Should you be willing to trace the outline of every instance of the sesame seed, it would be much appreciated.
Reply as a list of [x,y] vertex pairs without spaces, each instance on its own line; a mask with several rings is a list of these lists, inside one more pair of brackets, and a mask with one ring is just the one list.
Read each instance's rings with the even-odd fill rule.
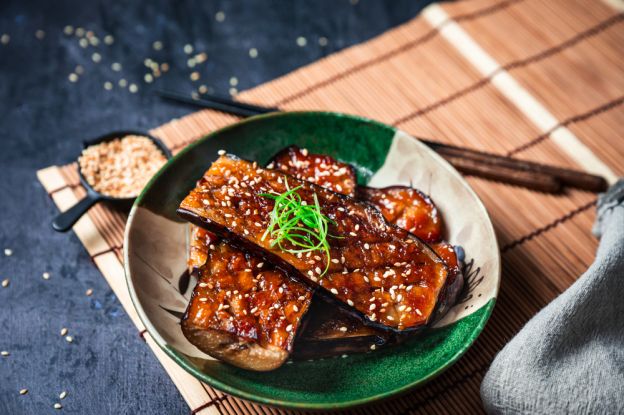
[[222,22],[225,20],[226,16],[224,12],[222,11],[218,11],[215,15],[215,20],[218,22]]
[[230,87],[231,86],[237,86],[238,84],[238,79],[235,77],[231,77],[229,80]]
[[87,39],[83,38],[79,40],[79,45],[83,48],[87,48],[89,45],[89,43]]
[[10,282],[11,281],[7,278],[3,280],[2,283],[1,282],[3,288],[5,288],[9,286]]
[[75,31],[75,35],[78,37],[80,37],[84,36],[85,33],[85,29],[81,27],[77,27]]
[[218,153],[218,155],[222,156],[222,155],[226,154],[226,151],[224,150],[219,150]]
[[341,356],[343,359],[348,357],[348,355],[346,354],[344,354]]
[[128,84],[126,79],[123,78],[118,81],[118,83],[119,87],[124,88],[128,85],[126,84]]
[[385,317],[390,321],[394,321],[394,318],[392,316],[389,315]]
[[373,343],[370,347],[371,350],[375,350],[376,349],[376,345],[374,344]]
[[10,352],[6,351],[2,351],[1,350],[0,355],[4,357],[8,357],[10,354]]
[[138,92],[138,86],[135,84],[133,83],[129,85],[129,90],[131,93],[135,93]]
[[365,243],[364,246],[364,248],[368,250],[370,249],[370,245],[367,243]]
[[66,328],[62,328],[60,332],[61,337],[62,336],[64,336],[68,333],[68,329]]
[[350,235],[356,237],[357,237],[357,234],[354,232],[350,232]]
[[41,40],[45,38],[45,32],[42,30],[40,29],[35,32],[35,37],[39,40]]
[[52,406],[56,409],[62,409],[62,405],[60,403],[56,403]]
[[374,303],[370,305],[369,310],[371,311],[375,310],[376,306],[376,304]]
[[354,302],[352,300],[348,299],[347,300],[347,304],[350,306],[354,306]]
[[96,53],[93,53],[91,57],[93,62],[98,63],[100,62],[102,57],[101,56],[99,53],[95,52]]
[[59,399],[61,399],[61,400],[65,398],[66,397],[68,393],[66,391],[62,391],[59,395]]
[[258,55],[258,50],[255,48],[250,48],[249,51],[249,56],[252,58],[256,58]]
[[104,43],[107,45],[112,45],[114,42],[114,37],[111,35],[106,35],[104,38]]
[[74,30],[73,26],[69,25],[66,25],[63,30],[64,34],[69,36],[73,34]]
[[112,90],[113,86],[113,85],[110,81],[106,81],[104,84],[104,89],[107,90]]
[[86,290],[85,295],[87,296],[91,296],[93,294],[93,290],[94,289],[90,288]]
[[0,37],[0,41],[3,45],[7,45],[10,41],[10,35],[6,34],[4,34]]
[[321,273],[322,275],[322,271],[320,267],[316,267],[315,269],[316,273],[320,275]]
[[300,311],[299,310],[299,307],[298,309],[297,305],[294,305],[293,307],[293,311],[296,312]]
[[305,37],[301,36],[298,36],[296,40],[297,45],[301,47],[305,47],[307,44],[307,40]]
[[338,292],[336,288],[331,288],[331,290],[330,290],[332,294],[337,295],[338,295]]
[[192,45],[190,44],[185,44],[183,48],[184,53],[189,54],[193,53],[194,49]]
[[71,335],[67,335],[66,337],[65,335],[65,339],[68,343],[72,343],[73,341],[73,337]]
[[287,332],[291,332],[292,330],[292,324],[288,324],[290,325],[287,325],[286,330]]
[[417,308],[416,307],[415,312],[420,316],[422,316],[422,312]]
[[153,41],[152,48],[156,51],[158,51],[162,49],[163,47],[163,43],[160,41],[155,41],[154,43]]
[[154,79],[152,75],[148,73],[144,75],[144,82],[148,83],[152,83]]
[[264,266],[264,262],[260,262],[257,266],[257,268],[262,268]]
[[25,389],[22,389],[19,391],[20,395],[24,395],[28,393],[28,389],[24,388]]
[[327,45],[328,43],[328,39],[325,37],[320,37],[318,40],[319,45],[323,47]]
[[78,80],[78,75],[74,73],[70,73],[68,77],[69,81],[73,83],[77,82]]
[[204,297],[199,298],[199,301],[202,302],[207,302],[208,300],[208,298]]
[[200,78],[200,73],[196,71],[190,74],[190,79],[193,81],[198,81]]

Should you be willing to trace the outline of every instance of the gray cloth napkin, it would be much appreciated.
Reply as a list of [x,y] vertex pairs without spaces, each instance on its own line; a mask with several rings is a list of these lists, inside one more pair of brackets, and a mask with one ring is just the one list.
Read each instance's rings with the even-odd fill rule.
[[606,194],[600,196],[594,232],[601,240],[594,263],[572,286],[532,318],[495,358],[482,383],[481,395],[486,411],[495,414],[567,414],[624,414],[624,180],[620,179]]

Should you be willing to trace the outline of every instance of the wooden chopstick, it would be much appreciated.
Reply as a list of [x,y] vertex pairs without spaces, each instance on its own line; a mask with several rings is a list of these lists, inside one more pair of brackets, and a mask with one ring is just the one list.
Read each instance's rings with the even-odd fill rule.
[[[440,154],[463,173],[521,186],[545,192],[556,193],[565,185],[594,192],[606,191],[607,185],[605,178],[576,170],[547,165],[518,159],[428,140],[420,140]],[[200,107],[212,109],[243,117],[281,111],[275,107],[265,107],[236,101],[232,99],[204,93],[201,98],[196,99],[176,92],[159,90],[155,93],[165,99]]]

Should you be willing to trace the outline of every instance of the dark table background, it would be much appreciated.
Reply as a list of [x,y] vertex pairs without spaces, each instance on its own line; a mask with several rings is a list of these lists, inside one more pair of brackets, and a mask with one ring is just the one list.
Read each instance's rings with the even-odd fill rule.
[[[231,77],[237,77],[239,91],[279,76],[333,52],[368,39],[415,16],[428,1],[274,1],[144,1],[0,1],[0,6],[0,33],[11,36],[7,44],[0,43],[0,249],[0,280],[10,279],[10,286],[0,289],[0,350],[10,351],[9,357],[0,357],[0,414],[35,414],[55,412],[52,404],[60,401],[67,413],[188,413],[188,407],[129,319],[75,235],[53,233],[49,222],[58,211],[37,180],[34,172],[43,167],[71,162],[79,153],[81,141],[115,129],[134,128],[146,130],[193,111],[189,108],[161,101],[153,95],[154,88],[167,88],[189,93],[202,85],[227,96]],[[146,57],[170,64],[171,70],[149,85],[143,81]],[[76,36],[62,33],[66,24],[93,31],[101,43],[82,49]],[[190,70],[183,47],[191,43],[196,53],[207,52],[208,61]],[[138,85],[139,91],[133,94],[117,85],[120,77]],[[77,65],[83,65],[84,73],[75,84],[67,79]],[[70,345],[58,332],[66,326],[75,340]],[[197,69],[202,78],[193,83],[188,76]],[[217,23],[215,16],[218,11],[224,11],[226,20]],[[118,73],[111,69],[112,62],[120,62],[123,69]],[[153,41],[163,41],[163,50],[154,51]],[[107,33],[115,37],[112,45],[103,44]],[[304,36],[308,44],[301,48],[295,39]],[[249,48],[257,48],[259,57],[251,59]],[[92,53],[101,53],[101,62],[93,63]],[[62,402],[57,396],[65,389],[69,394]],[[327,46],[319,45],[319,37],[327,37]],[[109,91],[103,87],[107,80],[115,86]],[[84,294],[88,288],[95,290],[91,298]],[[49,281],[42,278],[43,272],[51,273]],[[24,387],[30,391],[25,396],[18,393]],[[10,257],[4,254],[5,248],[14,251]]]

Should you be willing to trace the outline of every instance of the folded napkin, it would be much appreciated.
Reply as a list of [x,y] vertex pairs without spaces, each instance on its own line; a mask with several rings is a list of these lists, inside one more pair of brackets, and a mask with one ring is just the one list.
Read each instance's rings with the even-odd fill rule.
[[531,319],[495,358],[482,383],[481,395],[486,411],[495,414],[529,413],[534,414],[624,414],[624,180],[621,180],[599,199],[594,233],[601,239],[594,263],[572,286]]

